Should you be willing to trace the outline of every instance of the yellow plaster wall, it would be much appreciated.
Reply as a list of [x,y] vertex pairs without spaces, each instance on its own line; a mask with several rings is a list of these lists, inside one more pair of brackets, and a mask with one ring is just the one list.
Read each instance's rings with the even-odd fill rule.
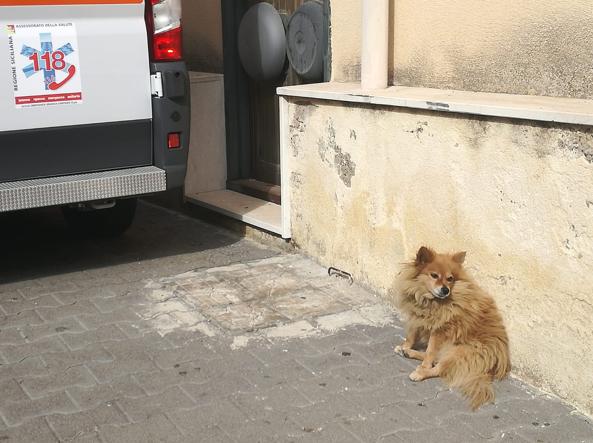
[[[590,0],[501,0],[491,1],[469,0],[390,0],[390,72],[391,84],[449,89],[587,98],[593,97],[593,76],[590,68],[593,64],[593,8]],[[361,0],[337,0],[331,2],[331,29],[332,77],[334,81],[356,81],[360,78]]]
[[387,295],[400,262],[412,258],[419,245],[427,244],[444,251],[468,250],[468,269],[496,299],[509,329],[515,373],[579,406],[589,414],[593,413],[593,329],[591,325],[593,311],[593,129],[507,120],[490,120],[457,115],[321,102],[300,101],[289,104],[288,158],[291,198],[293,239],[296,245],[325,265],[338,267],[353,274],[355,279]]

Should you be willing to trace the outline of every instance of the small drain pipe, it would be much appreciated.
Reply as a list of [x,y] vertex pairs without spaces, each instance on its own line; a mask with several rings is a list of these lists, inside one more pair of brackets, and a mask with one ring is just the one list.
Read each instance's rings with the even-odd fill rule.
[[389,0],[362,0],[362,43],[361,66],[361,85],[362,89],[383,89],[388,87],[388,46],[389,24]]

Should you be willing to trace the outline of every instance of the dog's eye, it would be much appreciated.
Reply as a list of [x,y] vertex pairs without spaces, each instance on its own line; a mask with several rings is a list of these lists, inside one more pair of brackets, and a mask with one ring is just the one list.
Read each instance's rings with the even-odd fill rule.
[[435,273],[431,273],[430,275],[433,279],[437,279],[439,278],[438,274]]
[[452,283],[454,281],[454,277],[453,276],[449,276],[447,279],[448,282]]

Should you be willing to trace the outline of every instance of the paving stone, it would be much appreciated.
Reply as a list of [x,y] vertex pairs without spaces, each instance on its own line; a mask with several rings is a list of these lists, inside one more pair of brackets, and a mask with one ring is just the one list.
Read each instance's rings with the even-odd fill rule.
[[117,403],[131,420],[137,422],[146,420],[153,415],[157,414],[162,411],[170,412],[179,409],[190,409],[195,407],[193,400],[187,396],[184,391],[177,386],[175,386],[161,393],[141,398],[123,398],[118,400]]
[[224,328],[235,331],[250,331],[269,327],[283,323],[288,322],[288,318],[266,306],[262,303],[240,303],[224,306],[215,306],[205,310],[204,315],[213,320]]
[[19,362],[10,364],[0,364],[0,382],[8,379],[21,377],[25,374],[28,376],[40,376],[49,374],[50,372],[44,360],[39,356],[31,356]]
[[10,315],[29,310],[46,307],[56,307],[61,305],[51,294],[39,297],[29,301],[19,294],[18,299],[17,297],[13,297],[6,301],[1,302],[0,306],[4,312]]
[[205,361],[196,360],[194,361],[186,362],[175,364],[173,368],[150,373],[138,374],[134,376],[143,390],[150,394],[157,394],[177,385],[190,383],[195,384],[203,384],[218,376],[222,375],[222,373],[214,369]]
[[94,343],[96,344],[108,341],[120,341],[126,339],[126,336],[117,325],[104,325],[94,330],[88,331],[72,331],[68,333],[62,334],[61,338],[71,350],[78,350]]
[[112,362],[115,358],[100,345],[89,345],[86,348],[74,351],[70,351],[47,353],[43,354],[43,358],[46,368],[49,373],[62,372],[68,369],[68,368],[86,364],[92,364]]
[[348,401],[340,394],[329,394],[322,400],[301,408],[290,408],[290,417],[303,428],[307,428],[316,429],[324,426],[329,423],[338,423],[358,417],[363,410],[358,406],[353,404]]
[[310,356],[312,357],[305,356],[297,358],[296,361],[314,373],[320,375],[328,373],[333,370],[353,365],[366,365],[367,361],[363,359],[361,355],[346,355],[342,354],[342,351],[326,352],[318,356]]
[[125,398],[133,398],[146,397],[146,391],[141,387],[133,376],[126,376],[112,380],[109,384],[101,384],[90,387],[72,386],[67,389],[69,396],[84,410],[94,408],[104,403],[113,403],[118,400]]
[[365,290],[356,284],[350,285],[344,280],[337,278],[329,278],[329,284],[320,286],[320,290],[333,296],[339,301],[354,307],[357,307],[374,304],[380,301],[378,297]]
[[162,413],[157,415],[152,415],[147,421],[131,424],[118,426],[114,425],[106,425],[100,426],[100,435],[103,441],[110,443],[174,443],[178,443],[187,441],[185,437],[181,434],[169,419]]
[[316,348],[306,341],[302,340],[285,340],[281,342],[266,340],[267,341],[258,342],[248,348],[247,352],[238,349],[237,354],[242,357],[247,353],[252,355],[263,364],[271,367],[275,366],[282,365],[286,362],[292,361],[304,356],[307,357],[315,357],[321,354]]
[[8,379],[0,381],[0,394],[4,403],[6,401],[13,402],[25,401],[29,399],[26,393],[25,393],[16,379]]
[[26,326],[19,328],[24,336],[29,342],[33,342],[43,338],[58,335],[62,335],[62,337],[70,333],[78,333],[86,331],[76,318],[66,318],[53,322],[47,322],[40,325],[32,326]]
[[313,404],[297,390],[291,386],[285,385],[279,385],[272,388],[248,393],[240,393],[233,395],[232,400],[247,416],[254,420],[264,418],[267,412],[274,411],[281,411],[288,405],[292,408],[303,408]]
[[278,370],[278,367],[274,368],[269,366],[263,367],[259,367],[255,369],[239,369],[236,373],[240,374],[243,378],[247,380],[253,390],[261,390],[289,384],[289,377],[287,377],[287,370],[292,371],[295,366],[299,366],[302,372],[306,372],[306,369],[301,366],[295,361],[294,366],[287,364],[286,366],[282,366],[283,370]]
[[549,422],[541,422],[535,421],[531,423],[531,426],[521,426],[515,430],[521,436],[529,440],[539,442],[564,442],[568,443],[589,442],[593,442],[593,424],[592,420],[580,415],[571,415],[563,417],[559,417]]
[[114,295],[110,297],[93,297],[88,300],[102,313],[111,313],[116,311],[127,305],[136,308],[154,302],[144,294],[143,291],[135,292],[137,291],[131,291],[130,293],[123,295]]
[[469,406],[466,402],[459,394],[446,390],[447,391],[436,391],[429,397],[424,397],[420,398],[412,392],[407,394],[407,398],[403,401],[396,402],[395,405],[412,419],[415,419],[426,425],[439,426],[455,417],[455,420],[461,422],[461,416],[470,412]]
[[332,443],[360,443],[360,440],[336,423],[328,423],[317,428],[305,427],[303,429],[304,433],[302,437],[299,441],[309,442]]
[[40,416],[47,415],[53,413],[75,413],[77,409],[68,396],[63,392],[49,394],[41,399],[25,400],[16,402],[4,401],[0,405],[0,412],[9,426],[13,426],[21,423],[27,419]]
[[[422,428],[423,424],[410,418],[404,414],[396,407],[392,406],[384,407],[380,412],[370,412],[363,410],[356,416],[342,419],[339,423],[346,430],[356,436],[362,441],[369,442],[381,441],[381,436],[397,433],[398,437],[400,431],[408,429],[417,429]],[[415,441],[422,442],[425,441],[421,439],[415,440],[411,439],[409,440],[402,439],[402,441]],[[466,440],[460,441],[474,441],[470,439]]]
[[38,377],[24,377],[19,381],[21,386],[28,394],[32,398],[38,398],[50,392],[59,391],[72,386],[92,386],[96,383],[94,378],[87,368],[82,365],[69,368],[62,372],[46,376]]
[[188,410],[177,410],[167,413],[170,418],[185,435],[199,435],[204,428],[209,428],[217,426],[224,430],[228,433],[235,429],[240,427],[249,422],[249,417],[236,406],[228,400],[223,399],[206,406],[202,406]]
[[[357,354],[362,356],[367,361],[374,364],[381,363],[384,359],[399,357],[394,351],[395,346],[403,340],[394,336],[393,338],[379,342],[373,342],[366,344],[352,343],[354,344],[345,344],[341,346],[339,350],[344,347],[349,347],[352,354]],[[411,365],[418,362],[411,362]]]
[[5,281],[0,284],[0,297],[3,297],[5,295],[14,293],[21,289],[30,287],[32,284],[32,280],[22,280],[20,281],[16,280],[11,282]]
[[[408,429],[400,430],[391,435],[387,435],[377,440],[380,442],[399,441],[404,442],[409,442],[444,443],[458,443],[462,441],[472,442],[484,440],[477,433],[462,424],[450,421],[447,425],[442,425],[437,428],[430,427],[426,428],[417,427],[416,429]],[[391,440],[392,436],[400,440]]]
[[[146,335],[154,332],[153,323],[149,320],[143,320],[139,314],[135,314],[137,319],[138,320],[132,321],[127,321],[112,323],[104,323],[105,326],[110,326],[115,325],[124,333],[127,338],[134,339],[142,338]],[[110,314],[108,314],[101,314],[106,316]]]
[[[184,328],[165,332],[163,335],[169,343],[170,342],[174,347],[182,347],[196,341],[203,342],[208,335],[205,334],[198,328],[191,330]],[[211,330],[214,333],[209,336],[221,335],[219,330],[214,325],[207,323],[207,328]],[[209,348],[217,344],[207,341]]]
[[37,325],[42,323],[43,319],[35,311],[31,310],[29,311],[24,311],[16,314],[8,315],[0,315],[0,323],[3,329],[26,326],[29,325]]
[[46,337],[48,338],[43,338],[32,343],[28,343],[19,345],[6,345],[0,346],[0,352],[4,357],[7,362],[12,363],[20,361],[28,357],[28,356],[41,355],[50,352],[56,352],[65,351],[66,349],[65,345],[56,337]]
[[95,306],[86,300],[79,300],[81,301],[76,301],[70,304],[52,308],[38,308],[36,311],[44,320],[54,322],[63,318],[87,315],[92,315],[98,312]]
[[114,360],[107,362],[96,362],[88,363],[88,367],[100,383],[106,383],[126,375],[137,374],[141,373],[158,371],[158,368],[147,353],[139,349],[131,347],[127,353],[123,353],[119,355],[114,355]]
[[132,308],[125,306],[118,310],[110,313],[104,313],[80,315],[78,318],[81,323],[89,330],[96,329],[103,325],[110,324],[129,323],[133,324],[140,321],[142,319]]
[[196,360],[213,359],[219,357],[201,342],[192,342],[188,344],[180,347],[171,349],[167,349],[157,352],[152,353],[155,363],[162,369],[168,369],[172,368],[177,364]]
[[308,380],[317,376],[308,369],[295,360],[286,360],[281,364],[271,366],[259,367],[255,369],[241,369],[241,375],[248,379],[251,384],[255,386],[265,388],[288,383],[292,380]]
[[524,383],[514,378],[510,377],[500,382],[495,382],[494,385],[497,403],[502,403],[511,400],[533,400],[537,395],[541,395],[537,391]]
[[281,441],[284,442],[296,442],[302,440],[304,432],[295,425],[291,423],[288,417],[281,423],[271,423],[269,424],[264,421],[249,422],[232,433],[236,441],[241,442],[276,443]]
[[358,330],[353,326],[346,329],[336,331],[331,334],[324,334],[320,336],[312,338],[309,342],[311,346],[318,350],[318,353],[325,353],[337,351],[339,347],[341,347],[355,344],[361,346],[370,346],[372,339]]
[[[116,295],[120,295],[121,287],[125,285],[108,285],[110,286],[103,285],[98,287],[80,289],[74,292],[53,294],[53,295],[62,305],[68,305],[80,300],[103,297],[112,297]],[[126,284],[126,289],[129,287]]]
[[55,294],[75,292],[79,289],[75,284],[69,281],[58,279],[53,281],[48,278],[43,279],[36,279],[36,285],[23,288],[20,288],[19,291],[26,300],[33,300],[48,294]]
[[19,345],[25,343],[25,339],[21,333],[19,328],[11,328],[9,329],[4,329],[0,330],[0,345]]
[[232,375],[224,375],[208,382],[209,383],[195,384],[189,383],[181,385],[182,389],[199,405],[204,405],[218,401],[222,398],[224,398],[244,392],[249,392],[254,388],[249,382],[240,376]]
[[19,443],[23,442],[32,443],[45,443],[58,442],[58,439],[48,425],[44,418],[41,417],[28,420],[20,426],[12,427],[0,431],[0,441],[4,441],[12,443]]
[[339,301],[334,298],[322,293],[318,289],[308,288],[307,289],[291,291],[281,296],[274,297],[269,301],[272,308],[279,312],[291,320],[296,320],[313,316],[333,314],[349,310],[351,307]]
[[47,420],[53,430],[61,441],[71,441],[75,439],[80,439],[85,436],[92,437],[96,437],[96,430],[99,426],[109,424],[121,425],[129,422],[127,418],[118,408],[114,403],[105,403],[97,408],[76,413],[70,414],[54,414],[47,416]]
[[[309,283],[277,265],[270,266],[256,266],[253,270],[248,269],[245,276],[240,276],[233,272],[230,274],[235,278],[239,285],[243,288],[242,295],[242,300],[266,299],[275,298],[279,295],[290,293],[291,294],[297,294],[301,293],[303,289],[307,287]],[[251,296],[245,296],[245,294],[254,294]]]

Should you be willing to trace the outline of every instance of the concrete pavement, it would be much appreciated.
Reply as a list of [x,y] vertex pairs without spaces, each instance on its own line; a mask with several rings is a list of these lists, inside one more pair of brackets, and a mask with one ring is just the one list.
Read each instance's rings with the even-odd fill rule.
[[252,242],[189,217],[141,203],[135,225],[128,234],[118,240],[84,240],[72,238],[58,214],[49,210],[0,216],[2,248],[0,286],[0,441],[29,442],[301,442],[474,442],[593,442],[592,421],[555,399],[512,379],[496,385],[497,402],[471,414],[463,400],[436,379],[414,384],[406,377],[416,364],[393,354],[393,346],[402,339],[401,324],[389,306],[363,289],[327,275],[327,271],[306,258]]

